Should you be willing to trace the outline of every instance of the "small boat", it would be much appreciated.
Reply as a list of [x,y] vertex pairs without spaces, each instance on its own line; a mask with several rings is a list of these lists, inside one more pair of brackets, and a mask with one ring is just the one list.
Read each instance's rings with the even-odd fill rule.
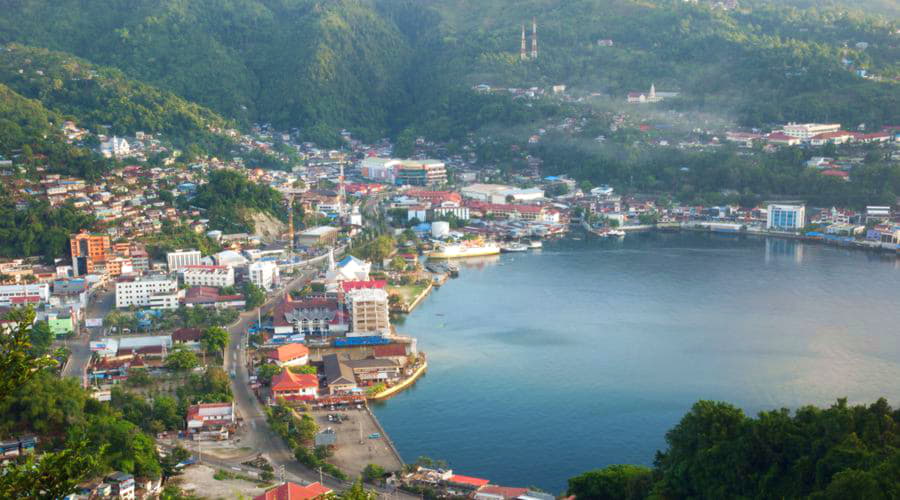
[[521,243],[515,242],[513,243],[507,244],[500,247],[501,252],[505,253],[522,252],[527,251],[529,247]]
[[625,237],[626,233],[624,231],[616,229],[613,229],[608,232],[609,237],[617,237],[622,238],[620,237]]
[[541,249],[543,245],[541,240],[530,240],[528,244],[528,248],[531,249]]

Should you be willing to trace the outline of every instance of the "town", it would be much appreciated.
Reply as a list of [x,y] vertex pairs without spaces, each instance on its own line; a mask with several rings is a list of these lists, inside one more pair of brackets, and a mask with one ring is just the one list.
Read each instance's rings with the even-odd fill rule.
[[[666,195],[619,193],[610,185],[593,186],[564,175],[546,175],[543,160],[522,150],[525,170],[512,174],[478,162],[475,153],[449,155],[443,145],[417,139],[410,158],[394,158],[392,143],[364,144],[346,133],[344,150],[326,150],[292,140],[294,133],[260,125],[246,136],[230,130],[245,152],[296,164],[290,169],[267,169],[211,158],[184,165],[153,136],[100,137],[98,152],[125,163],[98,182],[36,171],[37,176],[19,177],[20,159],[2,159],[3,181],[21,211],[36,202],[69,207],[97,220],[93,228],[68,235],[68,256],[47,263],[35,257],[0,261],[0,313],[28,306],[35,311],[33,329],[43,334],[46,353],[56,346],[62,376],[76,379],[102,403],[135,397],[176,402],[183,413],[154,427],[157,448],[180,459],[179,467],[209,470],[190,479],[203,492],[214,473],[244,478],[245,491],[273,499],[282,494],[260,488],[280,475],[292,498],[315,498],[345,486],[347,478],[363,476],[380,492],[400,491],[480,498],[553,498],[526,488],[499,486],[428,463],[407,465],[367,406],[413,385],[427,370],[427,358],[412,332],[401,333],[391,318],[409,313],[433,290],[461,272],[452,259],[540,249],[542,241],[582,234],[602,238],[622,238],[641,231],[687,230],[804,239],[897,255],[900,229],[893,206],[812,207],[804,201],[777,199],[756,206],[683,204]],[[897,162],[897,128],[869,134],[842,131],[839,124],[787,124],[769,133],[725,131],[724,140],[748,148],[830,147],[831,156],[810,156],[805,168],[852,183],[853,170],[864,161],[854,147],[893,147],[884,154]],[[259,212],[247,232],[226,232],[211,226],[208,210],[191,204],[191,199],[222,172],[277,192],[286,217]],[[117,472],[80,486],[78,498],[108,495],[125,498],[152,496],[161,489],[160,479]],[[2,442],[6,461],[31,452],[44,436],[29,435]],[[66,121],[65,132],[73,142],[91,133]],[[163,162],[147,162],[147,153],[169,153]],[[543,131],[527,140],[540,142]]]

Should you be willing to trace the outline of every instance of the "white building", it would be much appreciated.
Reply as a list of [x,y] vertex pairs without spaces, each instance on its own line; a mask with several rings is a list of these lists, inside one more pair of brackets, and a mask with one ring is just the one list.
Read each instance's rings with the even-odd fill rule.
[[390,333],[390,325],[388,303],[388,296],[385,290],[376,288],[364,288],[362,289],[354,289],[347,293],[347,302],[350,307],[352,322],[352,330],[347,336],[387,335]]
[[168,268],[170,272],[174,272],[186,266],[199,266],[201,262],[201,252],[197,250],[175,250],[177,251],[168,252],[166,256]]
[[492,196],[501,192],[511,190],[512,186],[493,184],[483,184],[477,183],[465,187],[460,190],[460,193],[463,197],[480,201],[491,202]]
[[103,156],[107,158],[115,157],[117,158],[124,157],[130,154],[130,146],[124,138],[119,138],[114,135],[111,139],[105,142],[101,143],[100,151]]
[[490,198],[490,202],[498,204],[514,202],[531,201],[535,201],[543,199],[545,196],[545,192],[539,188],[513,188],[500,191],[491,195]]
[[802,229],[805,225],[805,204],[769,204],[767,208],[767,223],[766,227],[769,229],[794,230]]
[[838,132],[840,129],[841,124],[827,124],[807,123],[803,124],[789,123],[783,127],[783,133],[789,136],[798,138],[802,140],[807,140],[818,134]]
[[48,284],[44,283],[38,284],[26,284],[6,285],[0,286],[0,306],[7,306],[20,300],[25,300],[25,298],[37,298],[39,302],[45,302],[49,300],[50,294],[50,289]]
[[186,286],[204,286],[221,288],[231,286],[235,284],[234,269],[229,266],[213,266],[191,265],[181,267],[183,281]]
[[150,307],[156,309],[173,309],[178,307],[178,286],[177,281],[165,275],[155,275],[139,278],[123,278],[116,282],[115,295],[117,308],[125,308],[133,306],[140,307]]
[[277,263],[268,261],[259,261],[251,264],[248,268],[250,282],[259,287],[265,290],[272,290],[278,282],[279,274]]

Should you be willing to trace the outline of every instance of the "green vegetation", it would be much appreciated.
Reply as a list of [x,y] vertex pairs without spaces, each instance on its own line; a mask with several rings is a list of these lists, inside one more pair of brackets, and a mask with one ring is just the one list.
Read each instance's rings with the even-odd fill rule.
[[762,412],[755,418],[749,418],[739,409],[726,403],[699,401],[667,435],[668,450],[657,454],[654,469],[619,465],[585,473],[569,480],[569,494],[584,498],[609,499],[672,498],[766,498],[879,499],[896,498],[900,491],[900,411],[893,410],[883,398],[869,406],[848,406],[846,400],[841,399],[827,410],[809,406],[798,409],[793,415],[786,409]]
[[45,263],[52,264],[54,259],[66,257],[69,251],[69,235],[82,229],[91,228],[96,224],[93,216],[88,215],[68,204],[57,207],[50,207],[45,201],[31,201],[24,210],[17,210],[14,201],[4,187],[0,185],[0,257],[17,257],[40,256]]
[[201,343],[208,354],[223,355],[228,343],[229,335],[225,329],[217,326],[215,326],[204,329],[201,336]]
[[245,309],[249,311],[258,308],[265,302],[266,298],[265,291],[258,286],[248,281],[244,283],[242,290],[245,300]]
[[313,418],[304,413],[298,418],[291,409],[282,400],[274,406],[266,408],[267,419],[272,428],[286,443],[294,451],[295,459],[311,468],[316,469],[320,468],[326,473],[339,479],[346,480],[348,476],[335,466],[326,462],[324,456],[316,450],[310,447],[318,431],[318,427]]
[[166,367],[176,371],[189,371],[199,366],[200,362],[197,356],[193,351],[186,349],[177,349],[169,354],[166,360]]
[[270,384],[273,377],[283,371],[283,368],[275,364],[271,363],[267,363],[260,366],[257,370],[257,375],[259,382],[266,385]]
[[47,108],[75,118],[79,126],[88,128],[91,132],[124,135],[140,131],[147,133],[162,133],[165,140],[181,147],[192,145],[208,152],[227,152],[233,144],[222,135],[211,133],[210,128],[224,129],[232,124],[209,110],[180,98],[174,94],[128,78],[118,70],[95,66],[70,54],[12,44],[0,52],[0,81],[24,96],[38,100]]
[[[210,0],[118,1],[98,4],[68,1],[22,0],[0,20],[0,40],[66,51],[120,69],[131,78],[148,82],[242,122],[270,121],[280,127],[299,126],[302,138],[330,147],[341,144],[337,132],[345,126],[366,140],[392,133],[398,140],[398,152],[408,152],[417,134],[441,140],[462,138],[466,132],[480,126],[522,124],[557,113],[560,105],[551,99],[528,103],[497,95],[472,93],[471,84],[526,87],[564,83],[577,92],[603,92],[621,101],[627,91],[647,89],[654,82],[658,89],[680,91],[683,96],[664,106],[727,113],[745,125],[808,120],[877,125],[888,122],[898,103],[894,84],[863,80],[844,67],[841,60],[889,79],[900,73],[897,44],[892,39],[897,22],[836,8],[804,9],[754,2],[751,7],[728,12],[673,0],[578,0],[572,1],[514,0],[473,7],[470,1],[351,0],[278,2],[270,0],[235,0],[226,4]],[[538,18],[541,55],[537,61],[518,61],[518,22]],[[188,124],[216,120],[201,110],[178,103]],[[612,47],[597,46],[602,37],[615,40]],[[49,94],[61,93],[47,77]],[[858,41],[867,41],[867,49],[855,48]],[[163,117],[161,123],[180,121]]]
[[250,217],[252,212],[261,212],[280,217],[286,213],[280,193],[268,186],[250,182],[242,173],[231,170],[220,170],[209,173],[209,182],[198,189],[195,196],[190,200],[190,204],[206,210],[206,216],[210,221],[209,227],[227,232],[252,232],[254,228]]
[[230,380],[223,369],[218,367],[209,367],[202,374],[194,373],[189,376],[185,384],[180,387],[176,391],[181,405],[186,409],[186,405],[201,403],[230,402],[233,398],[231,388]]
[[364,481],[371,482],[376,482],[381,481],[384,477],[386,472],[384,468],[376,464],[370,463],[364,468],[362,477]]
[[155,259],[164,260],[166,253],[178,249],[193,248],[201,251],[202,255],[209,255],[221,251],[221,246],[209,237],[195,231],[188,226],[179,224],[175,224],[167,220],[163,220],[160,231],[142,238],[150,256]]

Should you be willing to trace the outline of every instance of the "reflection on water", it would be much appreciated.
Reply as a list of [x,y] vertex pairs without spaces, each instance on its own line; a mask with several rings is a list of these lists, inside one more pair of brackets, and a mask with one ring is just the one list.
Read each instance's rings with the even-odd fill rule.
[[767,237],[765,240],[765,263],[770,264],[776,262],[786,261],[785,256],[798,265],[803,263],[805,243],[799,241],[779,238],[773,238]]
[[628,235],[623,241],[590,238],[546,243],[544,250],[457,261],[464,272],[428,297],[403,325],[403,333],[419,337],[419,348],[429,354],[429,374],[410,391],[399,395],[374,410],[408,462],[421,455],[446,459],[457,472],[487,478],[496,483],[513,486],[537,485],[554,492],[564,491],[566,479],[586,469],[616,463],[651,463],[655,452],[665,446],[664,435],[698,399],[728,400],[753,415],[760,410],[809,404],[827,405],[842,396],[853,402],[869,402],[883,396],[900,405],[900,307],[900,271],[895,262],[874,254],[792,241],[739,236],[684,233]]

